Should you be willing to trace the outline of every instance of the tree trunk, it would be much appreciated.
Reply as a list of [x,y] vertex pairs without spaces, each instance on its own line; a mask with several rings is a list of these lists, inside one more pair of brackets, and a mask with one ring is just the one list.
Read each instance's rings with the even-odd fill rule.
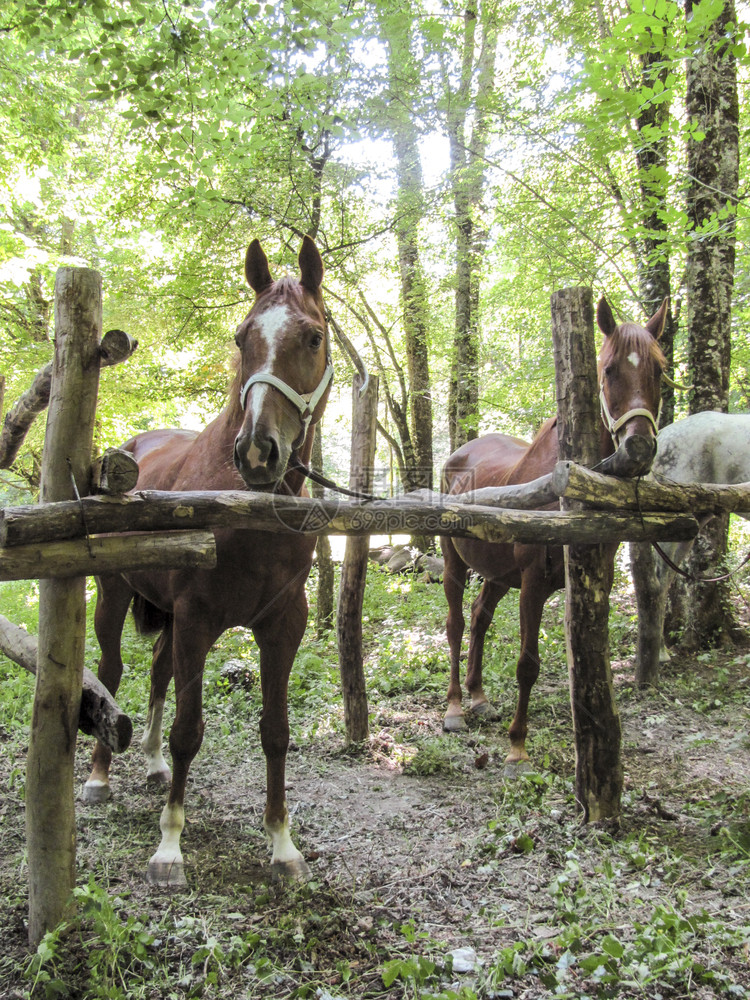
[[[401,287],[401,299],[409,384],[410,431],[414,446],[415,468],[405,489],[432,488],[432,404],[430,383],[428,342],[429,314],[428,292],[420,256],[420,227],[425,215],[422,171],[415,124],[411,116],[397,115],[392,126],[394,149],[396,155],[397,195],[395,230],[398,252]],[[389,80],[392,92],[398,92],[400,75],[404,70],[405,59],[412,66],[410,26],[400,38],[389,38],[388,53]]]
[[[483,106],[494,85],[497,33],[492,5],[484,3],[481,10],[481,32],[479,52],[475,60],[479,11],[477,0],[468,0],[465,7],[462,61],[459,85],[454,93],[449,93],[446,125],[450,146],[450,180],[453,192],[455,239],[455,317],[454,352],[449,400],[449,425],[452,450],[477,437],[479,421],[479,292],[480,270],[487,237],[486,231],[480,224],[481,210],[485,181],[485,156],[488,134],[488,120]],[[476,113],[470,136],[469,118],[472,107]],[[476,95],[472,93],[476,76]]]
[[[687,205],[690,233],[687,261],[688,345],[691,383],[690,414],[709,409],[727,411],[731,347],[731,315],[735,262],[735,222],[739,169],[739,115],[734,38],[736,31],[736,14],[733,0],[726,0],[718,17],[697,36],[695,30],[687,67],[686,106],[690,128],[706,136],[701,140],[688,138]],[[728,584],[692,585],[688,588],[685,640],[693,647],[711,644],[733,627]],[[714,576],[719,569],[727,547],[728,516],[714,520],[691,552],[687,567],[694,576]],[[686,0],[685,9],[689,36],[694,5],[693,0]]]
[[[347,538],[344,561],[342,566],[338,608],[338,647],[347,737],[348,742],[361,742],[369,737],[367,696],[363,665],[362,642],[362,610],[368,560],[369,535]],[[353,432],[350,479],[350,489],[367,492],[371,487],[373,462],[375,450],[378,380],[372,376],[364,394],[360,396],[361,380],[358,374],[353,382]]]
[[[612,575],[612,559],[602,545],[570,545],[565,548],[566,574],[566,604],[565,609],[566,643],[576,750],[576,799],[586,822],[607,821],[619,823],[623,777],[621,754],[621,724],[614,696],[609,656],[608,612]],[[561,459],[575,460],[589,466],[595,463],[599,455],[599,424],[592,296],[590,289],[570,288],[555,293],[552,298],[552,315],[558,406],[558,438]],[[572,501],[563,501],[562,506],[567,507]]]
[[[674,347],[675,327],[671,303],[671,279],[667,219],[669,178],[668,165],[668,142],[669,102],[661,100],[642,101],[636,121],[638,141],[635,152],[638,169],[641,200],[642,235],[638,264],[639,289],[642,307],[646,317],[653,316],[666,296],[670,298],[670,304],[663,332],[659,342],[668,363],[667,371],[674,376]],[[665,37],[651,34],[653,48],[640,55],[642,73],[641,84],[643,89],[649,88],[663,98],[669,66],[663,52]],[[662,407],[660,417],[660,427],[672,423],[674,416],[674,387],[662,379]],[[654,84],[661,84],[661,89],[656,89]]]
[[[38,665],[27,765],[26,808],[27,843],[29,863],[29,941],[32,948],[64,917],[75,882],[74,758],[81,697],[85,639],[85,577],[40,581]],[[57,273],[55,295],[55,325],[56,347],[42,469],[41,500],[47,502],[73,498],[76,490],[85,495],[88,486],[99,375],[99,345],[102,317],[101,279],[98,273],[84,269],[62,269]]]

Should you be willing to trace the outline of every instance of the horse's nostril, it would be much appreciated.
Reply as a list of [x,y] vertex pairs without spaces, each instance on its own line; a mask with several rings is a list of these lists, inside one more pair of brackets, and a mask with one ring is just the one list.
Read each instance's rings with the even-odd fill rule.
[[280,455],[280,449],[277,440],[270,436],[267,441],[267,449],[266,464],[271,465],[278,462]]

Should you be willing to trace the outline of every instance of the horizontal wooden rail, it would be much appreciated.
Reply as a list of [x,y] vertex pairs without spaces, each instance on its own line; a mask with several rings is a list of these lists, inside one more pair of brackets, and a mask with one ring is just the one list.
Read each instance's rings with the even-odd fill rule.
[[647,478],[632,480],[605,476],[573,463],[559,462],[552,474],[552,491],[569,499],[579,500],[594,509],[607,508],[625,510],[688,512],[698,516],[730,512],[741,514],[750,514],[750,482],[729,485],[693,483],[677,483],[664,479],[654,480]]
[[[191,531],[187,532],[153,532],[140,534],[110,535],[60,541],[36,542],[0,550],[0,581],[28,579],[61,578],[155,568],[176,568],[190,566],[209,568],[216,564],[215,538],[210,531]],[[44,512],[49,505],[41,505],[37,509]]]
[[364,504],[241,491],[214,492],[210,491],[179,492],[145,491],[121,497],[88,497],[81,500],[7,508],[0,514],[0,545],[12,547],[107,533],[231,528],[277,532],[352,535],[408,533],[446,535],[495,542],[515,541],[536,544],[595,543],[609,541],[686,540],[693,538],[699,529],[696,520],[686,513],[648,513],[641,515],[611,511],[514,510],[461,503],[453,497],[417,494]]

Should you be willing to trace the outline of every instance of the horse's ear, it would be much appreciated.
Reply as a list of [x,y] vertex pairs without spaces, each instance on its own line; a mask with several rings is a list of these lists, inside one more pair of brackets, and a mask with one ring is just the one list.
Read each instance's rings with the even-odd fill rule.
[[605,336],[610,336],[616,329],[617,325],[611,309],[606,299],[603,296],[599,301],[597,308],[597,323],[600,329]]
[[667,295],[664,299],[660,307],[654,315],[649,319],[645,325],[645,329],[657,340],[659,340],[665,328],[669,305],[669,298]]
[[273,281],[269,270],[268,261],[258,239],[254,239],[250,244],[247,251],[245,261],[245,275],[249,286],[258,294],[267,288]]
[[303,239],[298,259],[301,275],[301,284],[310,291],[317,292],[322,283],[324,268],[321,256],[314,241],[306,234]]

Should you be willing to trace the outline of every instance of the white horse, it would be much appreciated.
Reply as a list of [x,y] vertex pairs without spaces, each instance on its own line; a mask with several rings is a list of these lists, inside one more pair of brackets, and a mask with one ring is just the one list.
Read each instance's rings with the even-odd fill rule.
[[[729,414],[712,411],[705,411],[685,418],[660,430],[658,437],[658,451],[652,466],[651,477],[679,483],[737,484],[750,481],[750,414]],[[675,574],[649,543],[632,543],[630,547],[632,569],[638,613],[638,641],[636,657],[636,679],[639,684],[654,683],[658,677],[659,663],[670,658],[663,640],[664,621],[668,590]],[[661,547],[678,567],[685,560],[693,545],[693,541],[661,543]],[[702,523],[712,519],[708,514]]]

